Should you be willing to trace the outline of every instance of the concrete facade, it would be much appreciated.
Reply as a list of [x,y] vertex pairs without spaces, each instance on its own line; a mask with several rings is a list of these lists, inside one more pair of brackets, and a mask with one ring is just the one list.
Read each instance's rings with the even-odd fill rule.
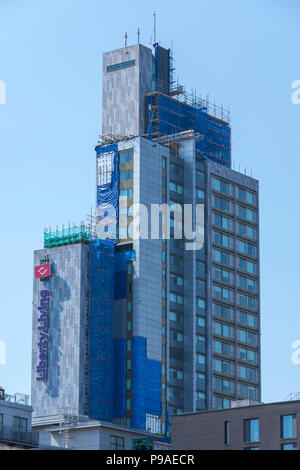
[[[188,413],[172,417],[172,450],[282,450],[286,446],[293,446],[295,450],[299,449],[300,441],[300,401],[292,401],[290,402],[285,402],[265,404],[261,403],[248,406],[240,406],[225,410],[220,410],[206,411],[195,413]],[[289,436],[294,436],[284,438],[282,419],[285,416],[294,416],[293,431]],[[245,429],[248,425],[249,420],[258,420],[258,434],[254,439],[248,438]]]
[[[33,313],[32,368],[32,404],[34,411],[34,416],[46,416],[59,413],[65,409],[75,410],[78,414],[87,412],[88,377],[87,372],[87,340],[86,336],[88,307],[87,298],[88,291],[89,245],[79,243],[79,244],[56,247],[34,251],[34,266],[42,264],[43,260],[49,260],[51,267],[52,275],[45,281],[33,278]],[[48,348],[47,378],[46,382],[37,380],[38,375],[36,370],[39,362],[39,337],[38,326],[40,291],[47,288],[50,292],[49,307],[49,324],[48,333],[50,337]]]
[[[137,136],[145,134],[145,94],[151,92],[152,88],[152,48],[140,44],[108,52],[103,54],[103,83],[102,106],[102,134],[111,134],[123,136]],[[120,64],[120,69],[110,70],[109,67]],[[131,63],[130,67],[125,65]]]

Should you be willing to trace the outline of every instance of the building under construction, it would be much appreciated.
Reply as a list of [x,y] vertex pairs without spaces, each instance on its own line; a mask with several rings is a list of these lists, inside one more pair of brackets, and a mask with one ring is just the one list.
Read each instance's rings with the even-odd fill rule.
[[[102,132],[96,148],[96,215],[80,226],[45,231],[44,249],[34,252],[32,399],[35,417],[59,415],[64,408],[76,409],[76,414],[169,437],[171,414],[216,408],[229,408],[232,400],[243,398],[260,399],[260,337],[258,181],[231,169],[230,121],[228,112],[197,97],[195,93],[189,95],[175,81],[171,52],[156,43],[148,47],[140,44],[105,53],[103,59]],[[150,214],[154,206],[164,205],[202,205],[204,211],[203,226],[198,229],[204,241],[200,249],[188,249],[191,238],[182,232],[182,238],[174,237],[175,231],[183,227],[170,210],[170,221],[165,213],[160,214],[160,232],[158,237],[150,237],[150,216],[142,237],[134,234],[135,207],[142,206]],[[41,296],[47,297],[48,308],[44,310],[48,320],[42,342],[39,327]],[[45,369],[45,380],[39,380],[38,367]]]

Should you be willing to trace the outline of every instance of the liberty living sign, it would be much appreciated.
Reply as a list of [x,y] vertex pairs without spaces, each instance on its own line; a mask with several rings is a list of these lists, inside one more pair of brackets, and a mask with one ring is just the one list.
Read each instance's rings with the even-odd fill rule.
[[38,374],[37,381],[46,381],[47,377],[47,364],[48,348],[48,344],[50,337],[47,332],[48,330],[49,301],[50,292],[49,290],[40,290],[40,305],[38,308],[40,315],[38,319],[39,327],[38,325],[39,339],[38,347],[39,349],[39,363],[36,370]]

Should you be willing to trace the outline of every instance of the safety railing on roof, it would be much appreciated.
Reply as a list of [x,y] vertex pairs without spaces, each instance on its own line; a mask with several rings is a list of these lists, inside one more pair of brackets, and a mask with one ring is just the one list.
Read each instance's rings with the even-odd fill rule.
[[19,393],[15,393],[14,395],[7,394],[3,392],[3,394],[1,388],[0,390],[0,405],[2,401],[16,404],[20,404],[30,406],[30,396],[28,395],[23,394]]

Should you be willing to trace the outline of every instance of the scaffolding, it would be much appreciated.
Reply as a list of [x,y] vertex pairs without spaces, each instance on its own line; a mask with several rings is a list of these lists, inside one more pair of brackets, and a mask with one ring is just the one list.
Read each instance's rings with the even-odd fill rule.
[[194,94],[190,95],[184,92],[181,97],[177,99],[167,94],[159,91],[146,94],[148,107],[147,124],[148,138],[152,140],[157,140],[162,139],[167,136],[175,136],[193,130],[195,134],[202,137],[196,143],[196,150],[204,157],[229,167],[231,164],[231,135],[229,123],[230,121],[230,114],[221,107],[214,105],[210,105],[209,100],[203,100]]
[[82,221],[81,224],[78,226],[74,224],[72,228],[69,223],[68,228],[64,228],[64,225],[60,231],[57,226],[55,231],[51,231],[51,227],[47,229],[46,227],[44,230],[44,248],[49,248],[78,243],[89,243],[91,237],[90,228],[86,226]]

